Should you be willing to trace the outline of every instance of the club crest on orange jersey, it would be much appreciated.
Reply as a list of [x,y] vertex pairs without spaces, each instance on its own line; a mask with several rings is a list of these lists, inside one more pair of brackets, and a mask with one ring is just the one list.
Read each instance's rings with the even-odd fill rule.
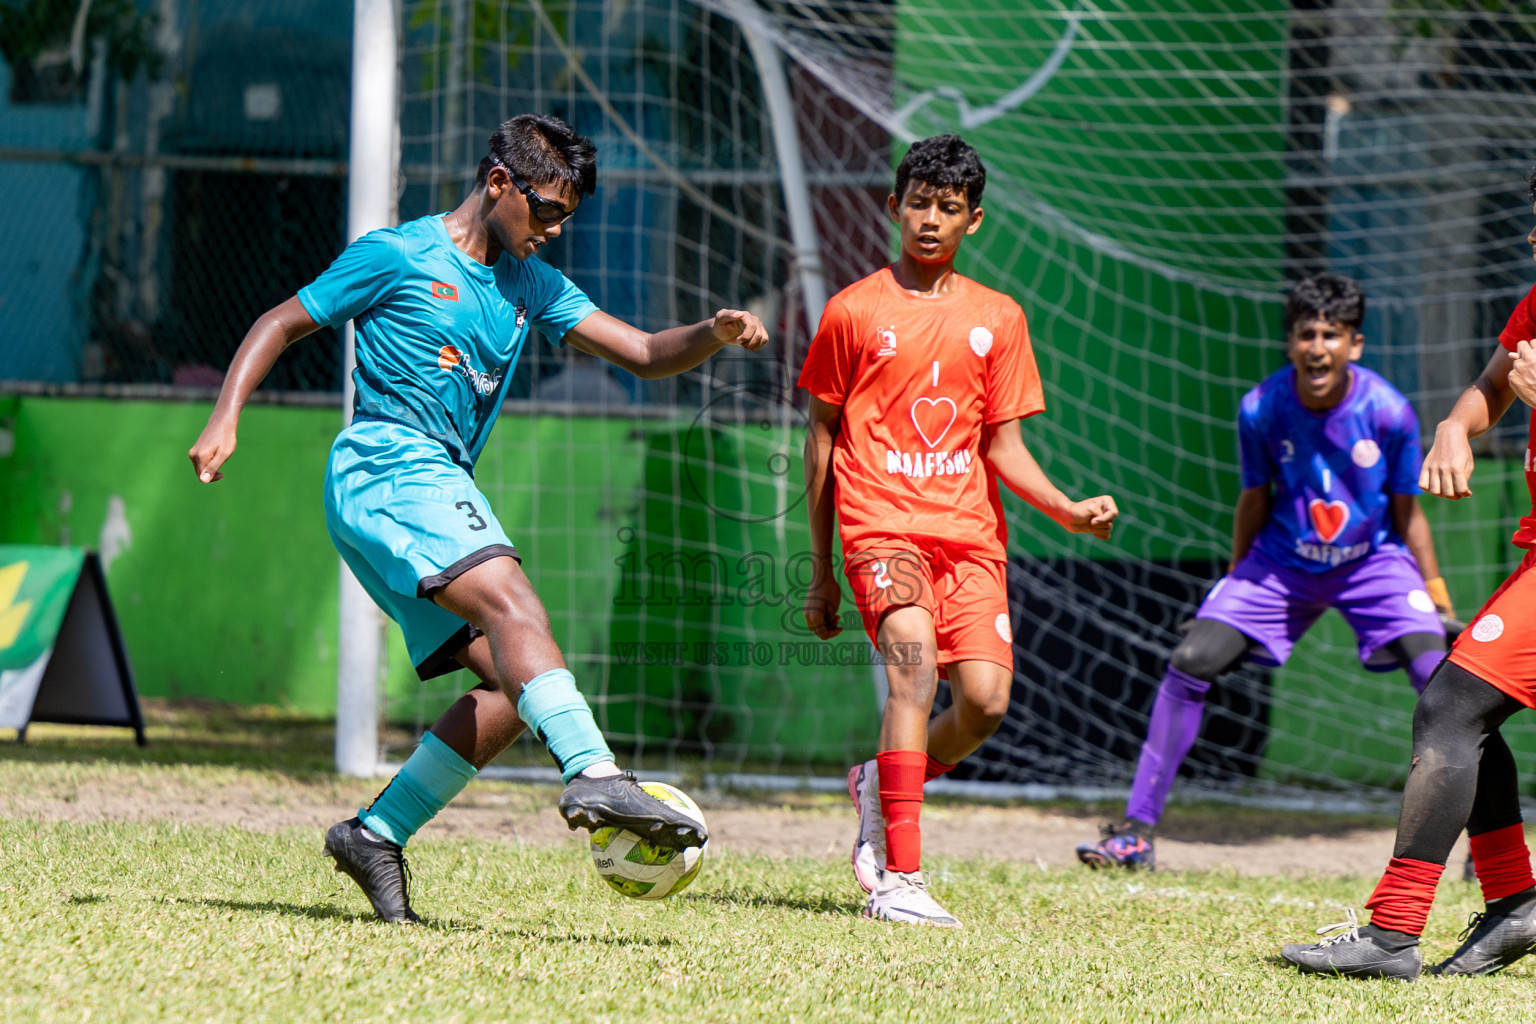
[[459,301],[456,287],[452,285],[436,281],[431,281],[431,296],[437,299],[457,302]]
[[886,357],[896,355],[897,347],[897,341],[894,326],[880,329],[876,332],[879,343],[879,347],[875,353],[875,357]]

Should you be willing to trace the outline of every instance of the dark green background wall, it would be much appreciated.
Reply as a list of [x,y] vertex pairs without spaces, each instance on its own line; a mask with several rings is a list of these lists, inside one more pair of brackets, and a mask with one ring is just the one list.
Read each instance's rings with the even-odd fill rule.
[[[939,86],[963,91],[967,105],[937,94],[912,112],[906,128],[915,137],[957,130],[981,153],[988,169],[987,220],[962,253],[963,270],[1015,296],[1025,308],[1047,390],[1048,414],[1039,426],[1042,464],[1067,487],[1095,493],[1112,483],[1122,504],[1137,510],[1141,526],[1110,547],[1085,540],[1018,538],[1030,553],[1171,562],[1207,556],[1226,494],[1236,487],[1235,410],[1245,388],[1278,365],[1278,268],[1284,259],[1285,41],[1289,0],[1190,0],[1173,9],[1155,0],[1119,0],[1111,5],[1021,4],[1002,13],[990,0],[960,0],[945,7],[897,5],[896,104],[900,108]],[[980,116],[1047,63],[1071,30],[1074,13],[1083,16],[1061,65],[1027,101]]]
[[[796,647],[800,596],[795,555],[810,549],[799,498],[801,434],[784,423],[700,427],[692,421],[506,416],[478,464],[477,479],[518,548],[584,691],[596,701],[601,722],[615,741],[698,749],[764,762],[845,756],[871,741],[878,724],[869,667],[806,665]],[[238,448],[217,485],[198,484],[185,454],[209,414],[209,404],[15,397],[0,400],[0,428],[12,432],[13,453],[0,459],[0,543],[103,545],[104,527],[126,539],[108,561],[107,576],[143,694],[281,705],[324,715],[334,709],[339,564],[324,527],[320,492],[326,454],[340,423],[338,410],[252,405],[243,414]],[[395,627],[389,627],[387,713],[394,720],[430,722],[467,678],[418,685]],[[710,643],[709,656],[633,658],[624,644]],[[122,509],[118,527],[108,527],[111,506]],[[860,634],[839,639],[862,648]]]
[[[798,499],[799,457],[784,478],[764,468],[775,453],[799,451],[799,432],[756,425],[700,431],[685,422],[506,416],[482,460],[479,481],[522,551],[562,644],[614,738],[768,762],[836,759],[867,747],[877,726],[869,670],[784,661],[780,644],[797,642],[798,595],[787,568],[808,546]],[[338,562],[323,527],[319,482],[339,416],[335,410],[250,406],[227,479],[211,487],[196,483],[185,454],[210,410],[206,404],[11,397],[0,401],[0,428],[13,432],[14,450],[0,461],[0,542],[100,546],[110,504],[119,499],[130,538],[108,565],[108,579],[144,694],[281,705],[324,715],[334,709]],[[1275,677],[1271,740],[1264,774],[1284,778],[1291,763],[1317,768],[1319,754],[1334,746],[1320,719],[1353,734],[1363,721],[1377,737],[1368,748],[1340,742],[1328,769],[1350,780],[1383,781],[1401,766],[1412,696],[1401,675],[1350,671],[1342,688],[1337,667],[1353,662],[1352,637],[1332,612]],[[1453,596],[1468,616],[1516,561],[1507,526],[1529,506],[1519,463],[1482,460],[1473,499],[1454,504],[1426,501]],[[725,664],[636,664],[619,656],[619,643],[770,644],[768,665],[728,654]],[[388,689],[391,718],[431,721],[463,679],[430,690],[419,686],[392,629]],[[1016,538],[1050,526],[1009,496]],[[1141,509],[1127,501],[1120,535],[1134,542]],[[755,553],[774,566],[772,580],[743,561]],[[712,463],[723,471],[700,476],[696,467]]]

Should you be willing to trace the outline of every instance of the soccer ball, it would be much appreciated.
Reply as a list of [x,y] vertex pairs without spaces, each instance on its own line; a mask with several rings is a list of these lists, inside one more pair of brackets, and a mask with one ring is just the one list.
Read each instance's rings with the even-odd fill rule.
[[[705,847],[674,849],[659,845],[627,830],[609,827],[591,831],[590,850],[596,870],[613,889],[625,896],[645,900],[660,900],[685,889],[697,875],[703,863]],[[641,782],[641,787],[652,796],[682,811],[704,825],[702,812],[694,801],[675,787],[659,782]]]

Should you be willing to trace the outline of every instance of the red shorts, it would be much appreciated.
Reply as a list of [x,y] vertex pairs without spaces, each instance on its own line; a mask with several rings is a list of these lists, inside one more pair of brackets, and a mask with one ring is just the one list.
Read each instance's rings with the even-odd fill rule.
[[1004,562],[987,560],[952,560],[940,546],[897,540],[865,547],[845,558],[845,571],[868,636],[877,643],[878,626],[887,611],[914,604],[927,610],[934,621],[940,677],[948,678],[944,666],[957,661],[982,660],[1013,669],[1012,636],[1008,606]]
[[1536,564],[1536,550],[1528,552],[1520,565],[1495,592],[1463,631],[1451,649],[1449,660],[1529,707],[1536,708],[1536,627]]

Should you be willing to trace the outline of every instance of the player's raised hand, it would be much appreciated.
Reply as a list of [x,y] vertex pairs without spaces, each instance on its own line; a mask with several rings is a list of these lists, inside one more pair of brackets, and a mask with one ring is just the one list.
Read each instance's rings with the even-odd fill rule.
[[1453,500],[1471,495],[1470,480],[1474,467],[1474,456],[1464,428],[1448,420],[1437,428],[1434,442],[1423,463],[1419,484],[1421,490],[1428,494]]
[[1516,350],[1508,354],[1512,362],[1508,378],[1508,381],[1516,396],[1527,405],[1536,408],[1536,341],[1530,340],[1518,341]]
[[1111,535],[1114,523],[1118,516],[1118,509],[1113,498],[1107,494],[1071,503],[1061,523],[1068,531],[1076,533],[1090,533],[1102,540],[1108,540]]
[[725,344],[736,345],[751,351],[755,351],[763,347],[769,341],[769,335],[760,318],[748,311],[731,309],[720,309],[715,315],[712,327],[716,338]]
[[841,600],[841,588],[829,567],[817,572],[818,578],[809,589],[804,602],[804,616],[809,629],[821,639],[828,640],[841,633],[838,612]]
[[188,453],[199,480],[205,484],[223,479],[224,474],[219,470],[236,449],[236,432],[234,423],[219,419],[211,418]]

